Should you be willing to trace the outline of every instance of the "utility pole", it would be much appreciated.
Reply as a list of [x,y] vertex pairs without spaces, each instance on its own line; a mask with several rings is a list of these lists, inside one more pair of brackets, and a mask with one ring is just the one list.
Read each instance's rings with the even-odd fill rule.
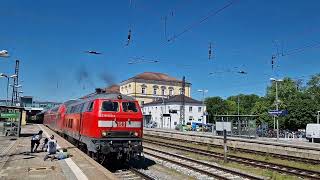
[[15,72],[16,78],[15,76],[13,85],[12,98],[12,106],[15,105],[15,104],[18,100],[19,93],[18,92],[18,88],[17,88],[19,80],[19,60],[16,60],[15,68]]
[[[283,81],[282,79],[278,79],[270,78],[270,80],[275,82],[276,88],[275,86],[276,90],[276,110],[278,113],[279,109],[279,105],[278,90],[278,82],[282,82]],[[279,141],[279,119],[278,117],[276,121],[276,117],[274,114],[274,130],[275,128],[275,123],[277,126],[277,141]]]
[[198,92],[202,92],[202,97],[203,95],[202,100],[202,113],[201,111],[202,115],[202,132],[204,132],[204,119],[205,115],[204,117],[205,113],[204,109],[205,105],[205,93],[206,93],[209,91],[205,89],[199,89]]
[[[279,110],[278,101],[278,81],[275,81],[276,85],[276,110],[278,111]],[[279,121],[277,117],[277,141],[279,141]],[[274,117],[275,119],[275,116]]]
[[238,99],[237,97],[238,101],[238,104],[237,102],[238,106],[238,134],[240,137],[241,133],[241,124],[239,114],[240,116],[240,97],[238,94]]
[[224,163],[227,163],[227,133],[225,128],[223,131],[224,142],[223,144],[224,152]]
[[182,98],[181,99],[182,103],[181,101],[180,112],[180,119],[181,131],[182,129],[182,125],[186,123],[184,122],[185,120],[185,77],[184,75],[182,81],[181,96]]

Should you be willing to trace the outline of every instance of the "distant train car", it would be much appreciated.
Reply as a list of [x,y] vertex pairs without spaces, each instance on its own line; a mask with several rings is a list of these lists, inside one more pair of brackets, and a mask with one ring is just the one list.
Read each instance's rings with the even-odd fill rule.
[[69,103],[65,103],[54,109],[51,110],[45,123],[49,127],[61,133],[74,141],[86,150],[89,155],[101,162],[109,159],[128,160],[134,157],[140,156],[143,150],[142,145],[143,123],[143,116],[140,108],[138,102],[131,97],[118,94],[108,94],[102,93],[94,95]]

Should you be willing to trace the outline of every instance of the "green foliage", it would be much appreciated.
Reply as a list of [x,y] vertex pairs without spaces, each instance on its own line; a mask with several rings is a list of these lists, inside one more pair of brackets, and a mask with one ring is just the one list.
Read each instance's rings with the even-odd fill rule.
[[[306,86],[302,86],[302,81],[297,81],[290,78],[284,78],[282,82],[277,82],[278,87],[279,110],[288,110],[288,115],[284,117],[279,117],[279,122],[280,128],[293,130],[305,128],[307,123],[311,123],[316,121],[316,111],[320,110],[319,106],[320,104],[320,73],[311,77],[311,79],[307,82]],[[234,114],[235,116],[238,112],[238,99],[239,101],[239,108],[240,114],[250,114],[259,115],[257,122],[259,124],[263,122],[268,123],[271,129],[273,126],[273,117],[268,114],[269,109],[270,110],[276,109],[276,84],[274,81],[267,89],[265,97],[260,97],[254,94],[248,95],[241,94],[229,97],[225,100],[220,97],[208,97],[205,102],[209,113],[209,118],[212,123],[213,115]]]
[[222,114],[226,114],[227,110],[228,110],[228,106],[226,102],[220,97],[208,97],[210,98],[206,98],[205,101],[206,107],[209,114],[209,121],[212,122],[213,120],[213,118],[211,118],[215,115]]
[[309,80],[307,84],[307,88],[306,93],[310,95],[312,99],[315,99],[319,104],[320,102],[320,72],[319,74],[313,75],[310,80]]

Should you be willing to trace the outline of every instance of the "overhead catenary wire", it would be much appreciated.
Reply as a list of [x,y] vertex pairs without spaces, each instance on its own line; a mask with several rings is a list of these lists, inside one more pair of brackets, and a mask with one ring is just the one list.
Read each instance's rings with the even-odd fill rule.
[[298,53],[305,51],[311,48],[315,48],[320,47],[320,42],[317,42],[315,43],[303,46],[298,48],[292,49],[288,51],[286,51],[286,52],[281,55],[283,56],[287,56]]
[[192,23],[179,33],[168,39],[168,42],[170,42],[178,38],[195,27],[200,24],[204,22],[209,19],[209,18],[218,14],[229,7],[234,4],[237,0],[233,0],[229,2],[229,3],[218,9],[214,9],[210,10],[208,14],[200,19]]

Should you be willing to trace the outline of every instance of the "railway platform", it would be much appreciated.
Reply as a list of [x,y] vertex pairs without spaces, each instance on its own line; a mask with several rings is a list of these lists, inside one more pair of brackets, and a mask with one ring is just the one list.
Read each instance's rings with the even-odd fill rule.
[[[70,143],[43,125],[35,125],[27,125],[21,128],[21,137],[17,138],[4,137],[0,137],[0,179],[35,179],[58,180],[71,180],[108,179],[112,180],[117,178],[109,171],[88,156]],[[42,152],[30,153],[30,144],[31,136],[41,130],[43,130],[43,138],[54,135],[59,147],[68,149],[71,157],[63,160],[54,160],[52,161],[49,159],[45,161],[43,159],[47,152]]]

